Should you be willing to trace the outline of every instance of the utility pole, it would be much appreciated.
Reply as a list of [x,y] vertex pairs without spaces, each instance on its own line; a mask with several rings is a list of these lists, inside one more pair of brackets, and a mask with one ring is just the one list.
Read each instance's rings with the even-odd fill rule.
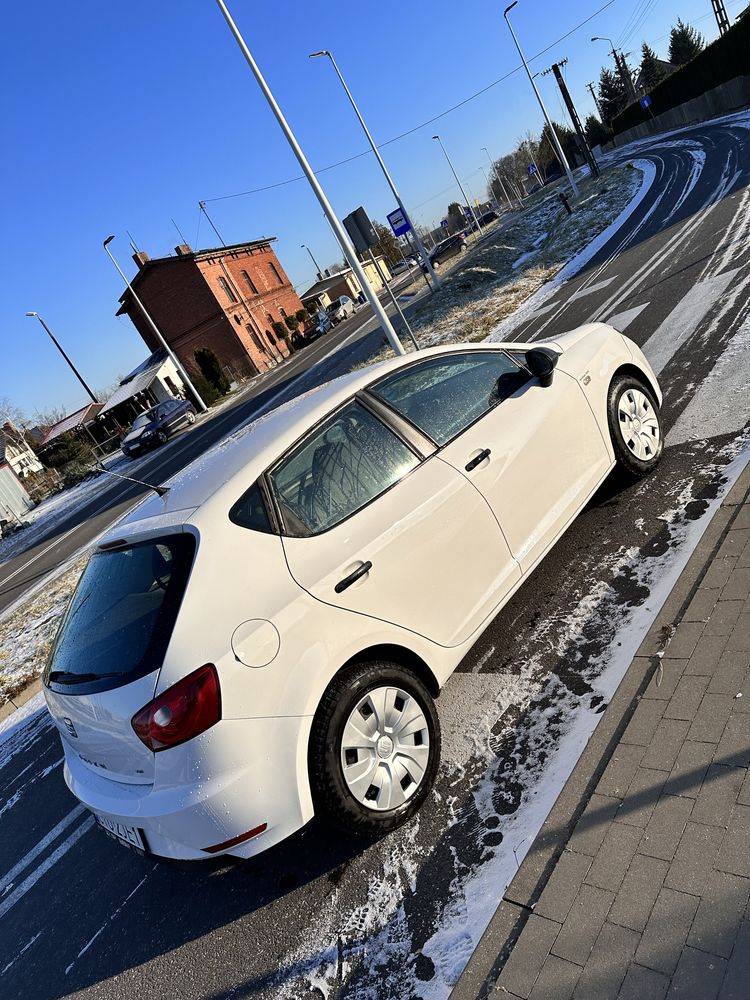
[[638,99],[630,72],[627,66],[624,55],[618,52],[612,39],[606,36],[592,36],[591,41],[606,41],[610,43],[612,55],[619,75],[628,95],[630,101],[632,102]]
[[70,368],[77,379],[83,387],[94,404],[98,403],[98,400],[75,366],[50,329],[40,315],[35,311],[27,311],[26,316],[30,318],[37,318],[40,323]]
[[301,248],[306,249],[312,261],[315,268],[318,280],[322,280],[322,272],[312,252],[308,246],[302,243]]
[[597,177],[601,174],[599,168],[587,139],[560,68],[567,64],[568,59],[566,58],[560,62],[553,63],[552,67],[544,71],[542,75],[552,72],[557,82],[572,122],[581,143],[585,157],[589,165],[593,176]]
[[387,339],[398,356],[406,353],[377,294],[368,279],[350,239],[337,217],[320,184],[240,31],[232,17],[224,0],[215,0],[239,48],[294,154],[335,234],[337,240],[352,271],[368,300],[375,316],[380,323]]
[[590,82],[586,85],[590,93],[595,105],[600,121],[602,120],[602,111],[600,103],[597,95],[594,88],[594,84]]
[[444,154],[459,189],[474,220],[476,227],[478,235],[481,231],[481,227],[476,213],[462,184],[444,145],[439,135],[434,135],[432,139],[438,141]]
[[536,86],[525,58],[508,16],[509,12],[517,5],[518,0],[514,0],[504,11],[504,17],[534,92],[549,128],[556,153],[565,172],[575,198],[579,196],[579,190],[572,173],[540,94]]
[[208,214],[205,205],[206,205],[205,201],[199,201],[199,209],[205,216],[211,227],[224,248],[226,245],[218,230],[213,222],[211,218]]
[[719,30],[721,36],[728,31],[730,26],[729,21],[723,0],[712,0],[712,4]]

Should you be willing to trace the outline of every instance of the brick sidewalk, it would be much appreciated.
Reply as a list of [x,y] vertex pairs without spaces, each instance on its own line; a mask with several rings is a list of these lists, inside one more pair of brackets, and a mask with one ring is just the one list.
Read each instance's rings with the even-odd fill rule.
[[[715,549],[692,558],[667,604],[638,653],[621,687],[599,726],[605,730],[596,747],[596,733],[580,762],[585,777],[573,775],[503,901],[478,951],[495,946],[494,973],[481,984],[488,970],[467,972],[452,994],[459,1000],[465,996],[534,1000],[657,1000],[672,995],[692,1000],[748,1000],[750,996],[750,552],[750,470],[748,466],[712,522]],[[554,815],[566,793],[577,796],[578,812],[571,805],[567,844],[565,820]],[[668,626],[679,622],[660,658]],[[586,752],[598,754],[601,767],[584,760]],[[607,713],[615,715],[607,744]]]

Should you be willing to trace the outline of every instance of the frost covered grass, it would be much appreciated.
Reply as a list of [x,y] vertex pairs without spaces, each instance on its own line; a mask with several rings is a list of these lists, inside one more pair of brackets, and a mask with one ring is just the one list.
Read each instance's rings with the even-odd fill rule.
[[[558,190],[541,192],[530,198],[523,213],[512,219],[509,225],[498,224],[488,238],[472,248],[458,266],[441,276],[442,288],[421,302],[410,317],[410,323],[422,347],[484,340],[497,325],[540,288],[614,221],[636,194],[644,177],[638,168],[628,165],[609,168],[597,179],[589,178],[583,181],[581,197],[573,204],[574,212],[569,216],[558,198]],[[369,360],[366,365],[382,359],[388,352]]]
[[27,685],[39,676],[43,668],[60,620],[89,556],[82,556],[69,566],[55,579],[46,581],[44,587],[12,610],[0,623],[0,706],[6,703]]

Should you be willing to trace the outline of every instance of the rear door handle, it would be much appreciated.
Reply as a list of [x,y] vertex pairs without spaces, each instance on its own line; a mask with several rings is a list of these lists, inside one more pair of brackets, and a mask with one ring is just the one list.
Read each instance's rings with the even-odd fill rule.
[[335,593],[340,594],[358,580],[367,574],[372,569],[372,561],[366,561],[359,567],[350,574],[338,582],[334,587]]
[[488,447],[482,451],[466,464],[465,469],[467,471],[471,471],[475,468],[491,455],[491,451]]

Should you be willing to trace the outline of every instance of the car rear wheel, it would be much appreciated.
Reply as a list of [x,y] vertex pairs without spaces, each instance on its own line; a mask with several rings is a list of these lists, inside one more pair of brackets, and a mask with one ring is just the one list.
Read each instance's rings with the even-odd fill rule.
[[188,411],[187,416],[187,420],[188,424],[192,425],[195,421],[196,420],[196,416],[192,411]]
[[633,477],[639,478],[650,474],[659,462],[663,449],[663,435],[659,407],[650,389],[633,376],[622,376],[615,379],[610,387],[608,398],[608,418],[611,438],[617,463]]
[[337,676],[327,690],[316,713],[310,744],[309,766],[315,809],[350,831],[367,835],[383,835],[404,823],[417,812],[434,782],[440,755],[440,726],[432,697],[419,679],[398,664],[381,661],[359,665]]
[[168,434],[162,430],[157,433],[157,439],[161,445],[162,444],[166,443],[168,439]]

